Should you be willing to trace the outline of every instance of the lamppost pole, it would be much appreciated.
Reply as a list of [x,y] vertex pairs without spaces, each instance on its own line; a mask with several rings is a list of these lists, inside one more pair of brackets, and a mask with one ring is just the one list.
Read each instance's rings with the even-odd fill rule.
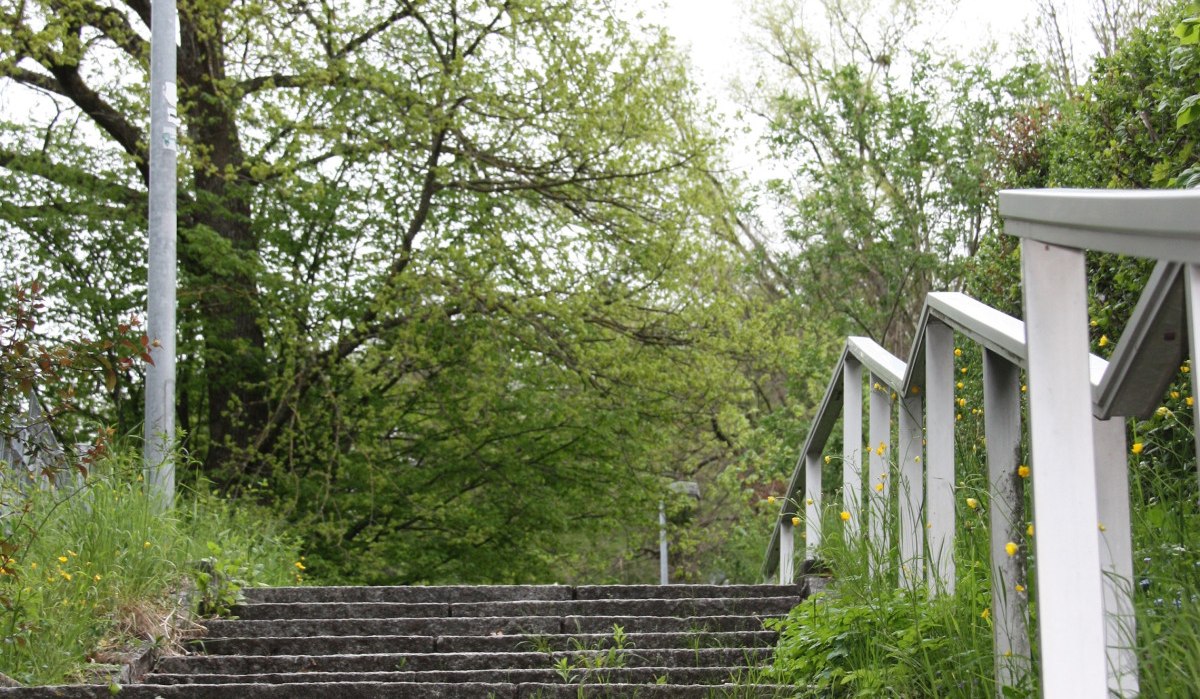
[[175,434],[176,272],[176,176],[178,119],[176,89],[176,0],[153,0],[151,28],[149,183],[149,238],[147,304],[147,333],[153,344],[149,351],[154,362],[147,367],[145,397],[144,462],[147,486],[163,510],[173,504],[175,472],[173,454]]

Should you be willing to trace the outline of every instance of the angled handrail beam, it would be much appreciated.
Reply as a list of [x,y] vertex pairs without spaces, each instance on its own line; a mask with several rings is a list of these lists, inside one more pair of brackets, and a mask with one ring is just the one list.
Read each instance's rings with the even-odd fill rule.
[[765,560],[761,572],[764,579],[768,578],[777,570],[780,532],[779,524],[783,519],[796,515],[795,497],[802,491],[804,482],[804,468],[806,455],[815,450],[820,451],[831,434],[836,423],[839,418],[843,392],[842,376],[849,350],[843,348],[813,422],[781,503],[780,513],[773,528]]
[[1109,369],[1094,394],[1098,418],[1106,419],[1115,415],[1148,418],[1161,402],[1162,396],[1178,372],[1178,368],[1187,354],[1186,303],[1183,280],[1184,265],[1176,262],[1159,261],[1142,293],[1109,363]]
[[869,372],[898,393],[904,393],[904,378],[906,371],[905,363],[873,340],[866,337],[852,336],[847,339],[847,350],[867,368]]

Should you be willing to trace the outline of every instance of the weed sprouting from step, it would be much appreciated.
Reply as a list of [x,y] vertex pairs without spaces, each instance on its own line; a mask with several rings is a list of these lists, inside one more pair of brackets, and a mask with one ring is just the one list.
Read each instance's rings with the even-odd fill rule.
[[628,651],[633,648],[624,629],[620,624],[614,623],[610,646],[607,638],[601,640],[594,645],[590,646],[576,638],[569,639],[573,650],[554,660],[552,667],[565,683],[594,681],[599,684],[607,684],[608,677],[604,671],[627,666]]

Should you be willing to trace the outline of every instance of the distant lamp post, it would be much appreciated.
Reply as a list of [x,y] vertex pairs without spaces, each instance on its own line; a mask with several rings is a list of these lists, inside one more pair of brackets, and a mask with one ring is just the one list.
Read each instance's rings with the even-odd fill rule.
[[[669,585],[668,541],[667,536],[667,525],[665,505],[665,501],[660,499],[659,508],[659,517],[660,535],[659,539],[660,549],[660,585]],[[695,498],[698,502],[700,498],[700,488],[698,483],[691,481],[674,481],[668,487],[673,493],[685,495]]]

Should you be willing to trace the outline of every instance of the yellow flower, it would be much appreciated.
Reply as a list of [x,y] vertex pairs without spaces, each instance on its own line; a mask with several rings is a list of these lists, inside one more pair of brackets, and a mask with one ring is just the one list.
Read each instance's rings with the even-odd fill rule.
[[877,455],[881,456],[885,453],[886,446],[884,442],[881,442],[876,450]]
[[143,548],[150,548],[152,544],[151,543],[149,540],[143,542]]
[[967,369],[968,368],[964,367],[960,369],[960,373],[964,375],[967,374]]
[[882,390],[882,386],[877,382],[873,384],[873,389],[877,391],[878,391]]
[[956,383],[956,388],[960,390],[964,388],[964,383],[960,381]]
[[1027,535],[1031,537],[1035,536],[1034,535],[1034,525],[1030,523],[1027,527]]
[[64,563],[68,562],[68,558],[65,556],[60,556],[59,555],[58,560],[60,563]]
[[876,492],[882,492],[884,489],[884,484],[882,483],[878,483],[875,487]]
[[1192,396],[1188,396],[1187,398],[1186,396],[1185,402],[1188,407],[1192,407],[1194,404],[1194,399]]
[[77,555],[76,552],[69,550],[67,552],[69,556],[74,557],[78,556]]
[[1130,449],[1133,454],[1139,454],[1143,452],[1144,446],[1143,442],[1135,442]]
[[1019,549],[1019,547],[1016,543],[1009,541],[1005,546],[1005,551],[1009,557],[1015,556]]
[[771,505],[775,504],[776,500],[775,496],[771,495],[770,494],[767,498],[767,502],[770,506]]
[[960,413],[956,413],[956,421],[961,421],[962,417],[962,414]]
[[1097,320],[1093,318],[1093,319],[1090,320],[1089,325],[1092,327],[1097,327],[1099,324]]
[[807,498],[806,501],[806,505],[810,506],[814,504],[814,500],[811,498]]
[[1031,470],[1027,465],[1021,464],[1023,465],[1019,465],[1017,472],[1020,478],[1027,478],[1030,476]]
[[824,461],[827,465],[828,464],[831,462],[831,456],[827,455],[824,457]]
[[850,513],[844,510],[840,513],[840,517],[843,522],[849,521],[850,519]]
[[978,507],[978,501],[974,498],[966,498],[966,504],[969,508],[973,510]]
[[1098,528],[1100,532],[1106,532],[1106,528],[1104,524],[1099,522],[1098,527]]
[[920,393],[920,387],[915,385],[911,387],[911,392],[914,396]]
[[1156,415],[1163,418],[1167,417],[1171,415],[1171,411],[1165,406],[1161,406],[1156,409]]
[[990,615],[990,608],[985,608],[982,612],[980,616],[981,618],[986,620],[989,619]]
[[1177,391],[1171,391],[1170,393],[1170,397],[1175,400],[1179,399],[1180,395],[1181,394]]
[[959,407],[965,407],[967,402],[965,398],[959,398],[957,401]]
[[1102,335],[1098,342],[1099,347],[1104,347],[1108,345],[1109,341],[1106,335]]
[[93,576],[93,581],[98,582],[102,579],[100,574],[97,574]]
[[30,569],[32,570],[36,570],[38,568],[38,564],[36,562],[32,562],[30,565]]
[[962,350],[959,348],[955,348],[954,350],[954,354],[957,358],[962,356]]
[[1186,363],[1180,367],[1180,371],[1183,373],[1189,373],[1190,371],[1190,366]]
[[301,561],[297,561],[293,564],[297,569],[302,571],[306,569],[306,567]]
[[1020,592],[1018,593],[1025,592],[1026,588],[1022,585],[1018,583],[1018,584],[1015,585],[1015,591]]
[[72,580],[72,576],[70,573],[60,570],[59,571],[60,576],[64,578],[65,580],[70,581]]
[[1026,393],[1028,389],[1027,385],[1026,384],[1022,384],[1021,389],[1020,389],[1022,393]]

